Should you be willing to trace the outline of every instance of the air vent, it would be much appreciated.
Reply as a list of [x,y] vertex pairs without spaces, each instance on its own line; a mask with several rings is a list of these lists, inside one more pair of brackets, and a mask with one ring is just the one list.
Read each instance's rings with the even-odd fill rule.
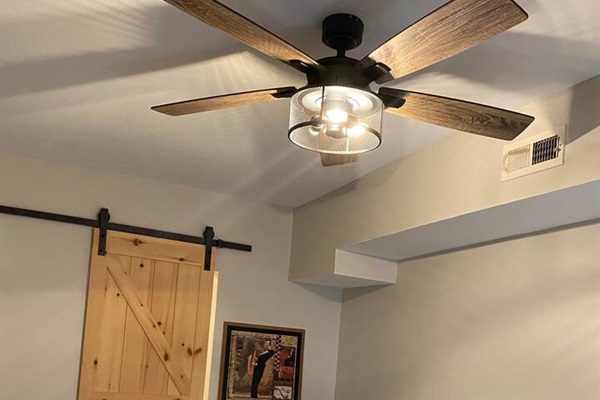
[[566,127],[554,131],[535,136],[519,141],[511,143],[503,148],[503,158],[502,181],[505,181],[557,166],[562,165],[564,161],[564,142]]
[[553,135],[553,136],[543,139],[533,143],[532,162],[533,165],[552,160],[558,158],[560,151],[560,139],[558,135]]

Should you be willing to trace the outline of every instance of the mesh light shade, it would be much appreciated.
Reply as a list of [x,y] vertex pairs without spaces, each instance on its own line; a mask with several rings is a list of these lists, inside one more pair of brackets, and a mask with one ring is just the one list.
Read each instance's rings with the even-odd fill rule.
[[357,154],[367,152],[380,146],[383,109],[383,102],[376,96],[369,92],[357,89],[339,86],[321,86],[303,89],[294,94],[291,99],[290,122],[288,134],[290,140],[295,144],[303,148],[321,153],[336,154]]

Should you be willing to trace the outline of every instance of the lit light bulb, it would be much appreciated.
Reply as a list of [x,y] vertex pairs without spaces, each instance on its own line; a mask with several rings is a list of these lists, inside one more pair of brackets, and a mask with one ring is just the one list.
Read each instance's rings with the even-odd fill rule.
[[348,137],[356,137],[361,135],[365,133],[366,130],[364,126],[359,124],[357,124],[347,129],[347,133]]
[[348,113],[340,109],[336,108],[332,108],[332,109],[326,111],[326,115],[329,120],[335,123],[342,123],[347,121],[348,119]]
[[341,139],[346,137],[346,130],[345,126],[338,124],[329,123],[325,125],[325,129],[324,133],[328,136],[335,139]]

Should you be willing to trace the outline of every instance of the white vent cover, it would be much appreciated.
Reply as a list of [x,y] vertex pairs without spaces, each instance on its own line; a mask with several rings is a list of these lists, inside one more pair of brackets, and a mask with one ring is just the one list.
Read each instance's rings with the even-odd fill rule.
[[561,165],[564,163],[564,146],[566,127],[563,127],[554,131],[538,135],[508,144],[503,149],[503,156],[502,181],[505,181]]

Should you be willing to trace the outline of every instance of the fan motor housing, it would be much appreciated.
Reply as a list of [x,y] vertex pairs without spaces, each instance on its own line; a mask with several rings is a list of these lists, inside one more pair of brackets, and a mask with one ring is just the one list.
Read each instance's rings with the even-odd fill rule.
[[364,27],[362,20],[354,15],[342,13],[338,13],[329,16],[324,19],[322,26],[322,40],[325,45],[340,52],[342,52],[356,48],[362,43],[362,39]]
[[307,72],[307,80],[309,86],[320,85],[336,85],[367,89],[372,80],[357,68],[359,61],[351,58],[334,56],[336,57],[329,57],[318,60],[319,64],[325,68],[312,70]]

